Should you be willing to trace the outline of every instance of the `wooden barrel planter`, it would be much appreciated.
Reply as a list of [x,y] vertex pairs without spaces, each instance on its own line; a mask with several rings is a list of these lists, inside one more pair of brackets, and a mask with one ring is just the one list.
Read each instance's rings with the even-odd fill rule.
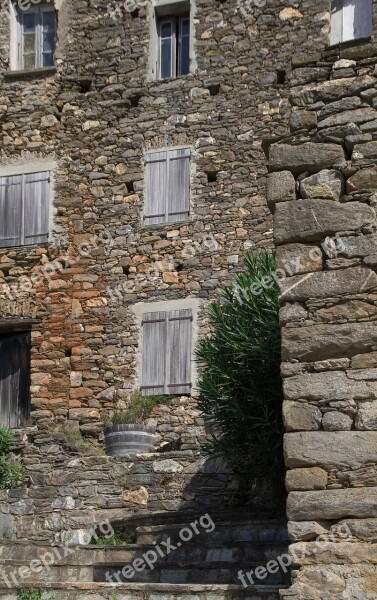
[[133,454],[140,454],[148,452],[154,446],[156,429],[155,427],[151,426],[132,424],[121,424],[111,426],[106,428],[104,433],[105,437],[106,454],[114,456],[121,456]]

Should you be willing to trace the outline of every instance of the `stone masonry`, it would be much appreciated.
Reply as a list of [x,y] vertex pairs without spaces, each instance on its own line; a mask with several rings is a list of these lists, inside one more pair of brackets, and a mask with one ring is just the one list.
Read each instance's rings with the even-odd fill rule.
[[291,134],[269,146],[269,203],[274,213],[274,234],[281,285],[282,373],[284,381],[285,457],[287,468],[288,514],[293,562],[293,584],[283,597],[309,600],[355,598],[359,600],[372,600],[377,594],[376,534],[377,528],[377,349],[376,172],[377,107],[376,50],[373,44],[339,52],[326,52],[319,62],[295,62],[290,76]]
[[[133,309],[136,303],[185,299],[199,300],[198,336],[206,332],[205,306],[240,271],[246,250],[276,247],[281,280],[285,439],[289,526],[294,562],[292,587],[281,595],[296,600],[374,600],[377,593],[377,412],[377,337],[374,324],[377,314],[376,202],[377,154],[377,4],[374,0],[374,33],[371,39],[326,50],[329,41],[330,7],[329,0],[267,0],[266,4],[231,0],[198,0],[191,2],[195,71],[180,78],[155,82],[150,75],[150,5],[111,16],[106,1],[66,0],[55,3],[58,19],[56,66],[36,72],[11,72],[9,9],[6,0],[0,3],[1,169],[33,163],[52,165],[52,215],[48,244],[0,249],[0,321],[32,318],[31,375],[31,423],[17,433],[28,476],[28,487],[1,493],[1,524],[20,539],[61,541],[69,528],[78,536],[104,511],[115,518],[142,511],[208,506],[208,488],[217,489],[211,501],[230,502],[235,489],[225,469],[203,463],[196,448],[205,431],[193,399],[177,398],[167,411],[158,409],[151,418],[158,428],[156,452],[134,462],[99,456],[74,456],[60,436],[66,425],[91,437],[96,445],[102,436],[101,412],[126,405],[132,389],[139,387],[140,328]],[[144,226],[142,219],[145,196],[144,152],[174,145],[191,147],[191,215],[185,223]]]

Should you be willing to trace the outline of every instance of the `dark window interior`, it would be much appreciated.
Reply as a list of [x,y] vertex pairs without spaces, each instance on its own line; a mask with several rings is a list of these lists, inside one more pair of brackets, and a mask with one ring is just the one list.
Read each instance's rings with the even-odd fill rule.
[[23,425],[28,418],[30,413],[30,356],[31,336],[30,332],[22,332],[24,333],[4,334],[0,334],[0,426],[14,428]]

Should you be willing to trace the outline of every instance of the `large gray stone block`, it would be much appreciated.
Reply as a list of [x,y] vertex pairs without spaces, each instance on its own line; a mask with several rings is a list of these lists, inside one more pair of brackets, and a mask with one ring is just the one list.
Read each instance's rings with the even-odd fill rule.
[[377,159],[377,141],[372,141],[362,144],[356,144],[353,149],[352,158],[353,161],[357,160],[366,159]]
[[332,401],[338,401],[351,398],[363,400],[373,399],[377,398],[377,381],[357,381],[349,379],[345,373],[340,371],[333,371],[299,375],[288,378],[284,381],[283,386],[286,400],[298,400],[305,399],[309,401],[317,401],[323,404]]
[[375,253],[377,246],[377,234],[367,234],[369,235],[347,236],[341,236],[338,238],[337,245],[341,254],[347,258],[362,257]]
[[372,76],[367,75],[357,77],[327,80],[319,83],[314,83],[307,86],[303,89],[293,89],[291,93],[291,100],[293,105],[303,107],[320,101],[327,102],[337,101],[341,98],[355,95],[362,90],[374,87],[376,82]]
[[274,240],[277,245],[292,242],[318,241],[323,240],[329,235],[344,231],[359,231],[363,226],[375,223],[376,217],[374,209],[360,202],[352,202],[343,204],[324,199],[306,199],[285,203],[281,203],[276,206],[274,218]]
[[310,142],[294,146],[286,144],[271,144],[269,156],[269,166],[272,171],[278,171],[287,170],[297,174],[306,171],[314,173],[323,169],[331,168],[336,164],[343,163],[345,159],[344,153],[341,147],[336,144],[318,144]]
[[[320,325],[316,325],[312,327],[290,328],[284,328],[282,332],[282,357],[283,361],[288,361],[293,359],[297,359],[301,361],[314,361],[335,358],[351,357],[358,354],[366,353],[372,350],[377,344],[377,322],[363,322],[361,323],[353,323]],[[362,365],[361,360],[357,364]]]
[[355,191],[368,190],[377,190],[377,168],[375,167],[370,168],[362,169],[349,178],[347,182],[347,192],[350,193]]
[[352,267],[347,269],[342,269],[312,273],[281,279],[279,284],[282,302],[293,302],[304,301],[315,298],[331,298],[345,295],[363,293],[377,288],[377,276],[375,272],[368,268],[356,267]]
[[292,469],[297,468],[321,466],[328,469],[334,466],[341,468],[346,467],[356,468],[366,464],[377,462],[377,432],[360,432],[356,431],[338,432],[327,432],[320,431],[314,432],[286,433],[284,440],[284,451],[286,466]]
[[377,111],[370,107],[358,108],[354,110],[346,110],[340,113],[332,115],[318,122],[318,127],[320,128],[336,126],[345,124],[350,123],[364,123],[373,120],[377,118]]
[[373,517],[377,517],[377,488],[362,488],[360,489],[348,489],[319,491],[297,492],[291,492],[288,497],[287,504],[287,511],[288,519],[300,521],[317,520],[333,520],[350,516],[364,518]]

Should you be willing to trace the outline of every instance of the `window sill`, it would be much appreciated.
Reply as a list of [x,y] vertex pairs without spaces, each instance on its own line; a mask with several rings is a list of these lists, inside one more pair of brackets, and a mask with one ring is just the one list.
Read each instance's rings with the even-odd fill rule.
[[47,67],[38,69],[28,70],[9,70],[5,73],[5,77],[9,79],[16,79],[37,78],[47,76],[51,76],[55,74],[57,70],[55,66],[53,67]]
[[330,44],[326,47],[326,51],[333,51],[339,49],[344,50],[349,48],[353,48],[358,46],[362,46],[367,44],[371,44],[372,39],[369,35],[369,37],[353,39],[354,40],[348,40],[343,42],[339,42],[335,44],[330,45]]

